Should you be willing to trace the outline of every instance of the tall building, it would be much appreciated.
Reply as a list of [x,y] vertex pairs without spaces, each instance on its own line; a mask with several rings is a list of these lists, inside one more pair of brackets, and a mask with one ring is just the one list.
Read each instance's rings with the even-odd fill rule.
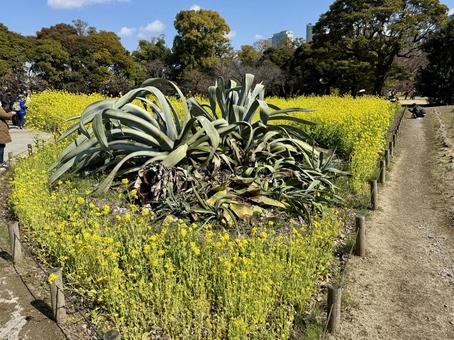
[[294,33],[290,31],[284,31],[277,33],[273,34],[272,38],[271,39],[271,43],[272,47],[278,47],[282,46],[288,42],[293,42],[294,40]]
[[314,25],[312,23],[308,23],[310,24],[307,24],[306,29],[306,42],[311,42],[313,39],[313,29]]

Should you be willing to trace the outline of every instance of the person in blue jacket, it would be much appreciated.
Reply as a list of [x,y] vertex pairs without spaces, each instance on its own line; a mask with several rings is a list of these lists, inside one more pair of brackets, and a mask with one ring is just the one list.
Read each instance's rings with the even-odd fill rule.
[[17,116],[18,126],[21,130],[22,129],[24,128],[25,118],[27,107],[24,100],[23,96],[20,96],[18,101],[20,109],[17,113]]

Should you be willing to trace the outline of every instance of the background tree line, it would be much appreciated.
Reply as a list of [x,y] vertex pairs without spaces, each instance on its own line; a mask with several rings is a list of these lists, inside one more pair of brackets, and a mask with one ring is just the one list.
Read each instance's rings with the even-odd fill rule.
[[[84,93],[99,92],[115,96],[126,91],[149,77],[163,77],[177,81],[187,93],[203,93],[217,76],[240,80],[245,72],[254,73],[257,79],[266,85],[269,95],[290,96],[305,94],[327,94],[333,92],[356,95],[361,88],[372,94],[382,95],[385,88],[393,87],[405,92],[416,85],[421,92],[430,96],[434,101],[446,103],[454,100],[452,25],[447,16],[448,9],[437,0],[336,0],[320,18],[314,29],[314,38],[311,43],[286,41],[279,47],[271,47],[266,40],[242,46],[238,52],[233,49],[227,36],[230,31],[228,24],[217,12],[209,10],[188,10],[177,13],[174,23],[177,32],[171,48],[167,47],[164,36],[139,41],[137,49],[131,53],[124,48],[115,32],[101,31],[78,19],[71,24],[63,23],[43,28],[33,36],[24,36],[10,31],[0,23],[0,85],[12,91],[27,89],[36,90],[51,88]],[[431,81],[437,81],[435,93]]]

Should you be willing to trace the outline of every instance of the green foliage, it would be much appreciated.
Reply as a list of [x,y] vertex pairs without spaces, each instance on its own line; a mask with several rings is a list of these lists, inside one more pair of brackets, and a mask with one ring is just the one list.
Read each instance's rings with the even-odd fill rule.
[[94,321],[100,329],[116,327],[127,340],[144,337],[223,338],[289,338],[296,319],[308,309],[311,296],[316,292],[316,282],[326,277],[338,233],[341,227],[336,215],[327,213],[323,219],[315,218],[310,227],[289,221],[283,227],[265,223],[244,233],[232,235],[225,231],[198,224],[189,225],[182,221],[169,217],[162,223],[155,220],[153,211],[124,203],[120,193],[119,199],[104,196],[102,200],[85,195],[85,185],[80,182],[61,182],[50,192],[48,184],[48,168],[61,150],[60,146],[50,145],[31,157],[20,161],[15,168],[12,197],[13,208],[28,235],[36,242],[35,252],[48,266],[62,266],[68,289],[75,291],[91,304]]
[[[372,66],[367,73],[369,80],[372,84],[371,90],[375,94],[381,94],[386,79],[396,56],[403,54],[409,55],[414,49],[418,48],[419,42],[428,36],[432,30],[446,19],[447,7],[436,0],[415,1],[411,0],[384,1],[342,0],[336,0],[330,7],[329,11],[322,15],[314,30],[314,47],[319,48],[327,48],[335,62],[343,62],[350,77],[354,75],[359,71],[367,71],[366,65],[370,64]],[[357,85],[358,80],[354,77],[349,82],[352,87]],[[341,81],[349,80],[340,78]],[[338,78],[334,86],[337,86]],[[367,84],[358,86],[365,87]]]
[[138,49],[132,53],[133,60],[138,63],[142,73],[140,76],[144,79],[162,77],[169,69],[171,54],[171,50],[166,47],[164,37],[154,38],[150,41],[146,40],[140,40],[139,43]]
[[230,41],[226,36],[231,30],[223,18],[215,11],[201,9],[199,10],[192,10],[180,11],[177,15],[174,24],[175,28],[178,33],[174,39],[173,46],[173,57],[181,69],[189,70],[194,69],[206,70],[211,69],[216,65],[218,58],[226,54],[230,49],[228,42]]
[[130,81],[134,81],[137,75],[137,67],[127,50],[123,47],[118,36],[114,32],[98,31],[92,27],[88,27],[86,23],[76,20],[75,26],[60,24],[42,29],[37,33],[36,46],[29,60],[37,72],[37,77],[45,81],[54,88],[82,93],[102,92],[111,95],[117,95],[128,90],[130,86]]
[[255,66],[260,58],[262,54],[256,49],[251,45],[242,45],[240,51],[238,52],[238,56],[240,60],[243,65]]
[[432,103],[440,105],[445,105],[454,104],[454,51],[452,47],[454,46],[454,20],[451,19],[447,24],[436,33],[424,44],[423,49],[427,53],[428,65],[424,68],[419,70],[417,78],[417,87],[421,94],[429,97]]

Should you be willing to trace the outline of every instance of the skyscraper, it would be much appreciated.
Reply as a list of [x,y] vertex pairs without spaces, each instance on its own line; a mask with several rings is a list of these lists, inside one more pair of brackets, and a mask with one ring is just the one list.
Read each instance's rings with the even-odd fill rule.
[[312,23],[308,23],[310,24],[307,24],[306,29],[306,42],[311,42],[313,39],[313,29],[314,25]]

